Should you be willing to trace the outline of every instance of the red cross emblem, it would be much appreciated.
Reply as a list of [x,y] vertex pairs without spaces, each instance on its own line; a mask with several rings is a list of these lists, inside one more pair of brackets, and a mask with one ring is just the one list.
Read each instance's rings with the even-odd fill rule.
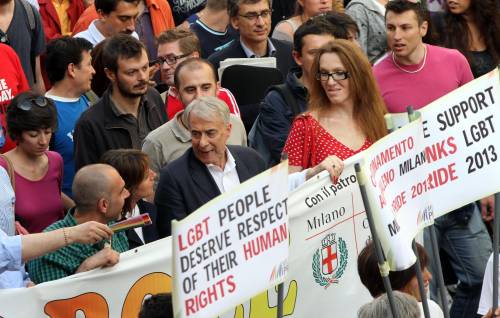
[[338,244],[334,243],[331,245],[329,245],[323,248],[322,249],[322,273],[325,275],[329,275],[337,268],[338,264],[337,249],[337,245]]

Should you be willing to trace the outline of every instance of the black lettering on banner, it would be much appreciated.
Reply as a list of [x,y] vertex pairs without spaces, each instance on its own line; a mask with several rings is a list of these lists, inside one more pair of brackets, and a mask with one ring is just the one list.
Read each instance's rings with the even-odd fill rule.
[[393,222],[387,225],[389,230],[389,232],[391,237],[395,235],[400,231],[400,227],[396,220],[393,220]]
[[497,154],[493,145],[489,145],[489,146],[485,148],[481,151],[477,152],[474,154],[466,157],[466,162],[468,165],[468,173],[470,174],[476,171],[481,169],[487,165],[489,165],[497,160],[498,158]]
[[481,140],[487,137],[491,134],[495,133],[495,129],[492,121],[493,115],[491,115],[480,121],[475,124],[471,125],[468,130],[466,128],[462,131],[464,138],[465,143],[467,147],[468,147]]
[[[437,128],[441,131],[445,131],[448,127],[452,127],[457,124],[463,119],[467,119],[469,115],[478,113],[480,111],[494,104],[494,100],[492,92],[493,85],[482,92],[479,92],[456,104],[447,109],[443,112],[438,114],[436,118],[437,122],[441,125]],[[484,94],[485,91],[488,95]]]
[[196,289],[197,276],[197,272],[195,272],[190,276],[192,277],[185,277],[183,280],[182,285],[184,293],[187,294]]
[[423,120],[422,123],[423,130],[423,134],[424,138],[426,138],[430,137],[430,134],[428,133],[427,120]]

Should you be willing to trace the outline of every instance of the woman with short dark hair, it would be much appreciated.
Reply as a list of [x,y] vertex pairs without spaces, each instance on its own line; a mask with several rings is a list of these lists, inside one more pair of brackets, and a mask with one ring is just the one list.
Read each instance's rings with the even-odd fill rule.
[[6,117],[8,133],[12,140],[16,142],[16,147],[5,154],[0,160],[0,164],[8,171],[13,171],[14,175],[15,194],[16,198],[15,207],[15,215],[21,227],[17,226],[18,232],[26,230],[31,233],[41,232],[49,225],[64,217],[64,210],[61,191],[63,160],[59,154],[48,150],[49,144],[52,134],[57,128],[57,115],[55,107],[51,100],[32,92],[26,92],[16,96],[8,107]]
[[123,217],[128,218],[144,213],[149,213],[152,223],[153,224],[145,227],[127,230],[127,235],[129,242],[129,248],[132,249],[138,246],[157,240],[159,237],[157,230],[156,215],[156,206],[144,200],[146,198],[151,198],[154,193],[153,187],[156,174],[150,169],[148,156],[144,152],[134,149],[116,149],[105,152],[101,158],[100,162],[113,166],[119,173],[125,183],[125,188],[129,191],[130,195],[125,201],[123,211]]

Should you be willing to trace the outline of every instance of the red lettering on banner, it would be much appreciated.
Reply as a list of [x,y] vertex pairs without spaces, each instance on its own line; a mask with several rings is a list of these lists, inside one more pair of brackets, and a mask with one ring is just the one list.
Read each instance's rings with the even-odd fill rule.
[[407,203],[405,193],[405,191],[403,191],[395,197],[392,203],[393,212],[396,213],[397,213],[402,206]]
[[288,232],[287,227],[285,223],[257,237],[250,241],[243,244],[243,251],[245,256],[245,260],[248,260],[262,253],[280,243],[288,238]]
[[386,203],[385,195],[383,191],[379,196],[380,206],[381,210],[382,209],[385,207]]
[[413,149],[414,145],[414,141],[412,136],[410,136],[406,139],[402,140],[395,144],[387,148],[383,151],[376,155],[376,156],[370,163],[371,178],[373,186],[376,187],[376,183],[374,177],[378,169],[385,164],[401,156],[409,150]]
[[436,143],[430,146],[425,147],[425,151],[426,161],[429,163],[436,161],[455,153],[457,148],[453,135],[444,140]]
[[457,164],[453,163],[448,165],[448,166],[443,168],[439,168],[435,170],[430,173],[428,179],[430,184],[431,184],[435,187],[441,186],[451,181],[454,181],[458,179],[458,177],[456,174],[455,165]]
[[198,241],[202,239],[204,235],[209,235],[208,221],[210,217],[206,217],[206,218],[201,221],[201,222],[197,224],[192,228],[189,229],[187,233],[187,245],[183,245],[182,235],[178,235],[178,237],[179,247],[180,251],[186,250],[186,249],[194,244]]
[[236,289],[236,285],[234,282],[234,275],[228,275],[227,277],[222,279],[218,281],[214,284],[193,297],[187,299],[184,303],[186,316],[193,314],[206,307],[225,297],[227,293],[233,293]]

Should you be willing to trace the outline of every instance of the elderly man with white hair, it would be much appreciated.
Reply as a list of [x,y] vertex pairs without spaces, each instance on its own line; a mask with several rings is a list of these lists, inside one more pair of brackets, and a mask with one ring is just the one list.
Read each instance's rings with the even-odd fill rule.
[[[171,234],[170,224],[173,219],[180,220],[222,193],[229,191],[241,183],[260,173],[266,169],[266,164],[259,154],[253,149],[246,147],[226,144],[231,132],[232,126],[229,120],[229,111],[227,105],[219,99],[214,97],[200,97],[189,104],[184,112],[188,123],[188,129],[191,135],[191,147],[180,157],[161,169],[159,181],[155,197],[155,202],[158,213],[158,224],[160,237],[164,237]],[[289,187],[293,188],[323,170],[328,170],[332,178],[340,176],[343,166],[342,162],[336,158],[329,157],[316,167],[289,176]]]

